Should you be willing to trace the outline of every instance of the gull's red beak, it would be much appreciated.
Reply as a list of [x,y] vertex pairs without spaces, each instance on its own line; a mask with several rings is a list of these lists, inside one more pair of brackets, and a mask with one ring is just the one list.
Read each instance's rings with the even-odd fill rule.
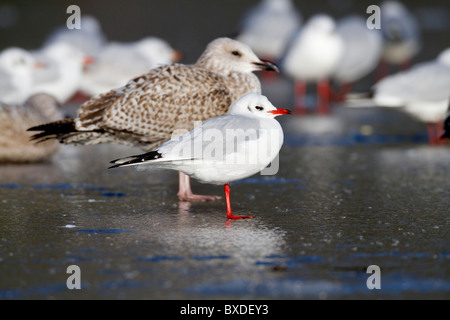
[[272,110],[267,112],[274,114],[275,115],[285,115],[293,113],[289,110],[285,109],[277,108],[277,110]]
[[93,57],[89,56],[85,56],[83,60],[83,65],[85,66],[93,64],[95,61],[95,59]]
[[38,61],[34,63],[34,68],[36,69],[40,69],[46,67],[46,65],[42,62]]

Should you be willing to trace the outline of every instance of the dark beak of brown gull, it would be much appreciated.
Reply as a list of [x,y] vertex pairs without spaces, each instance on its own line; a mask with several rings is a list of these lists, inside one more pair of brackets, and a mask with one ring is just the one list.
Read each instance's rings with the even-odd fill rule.
[[262,70],[274,71],[279,73],[280,72],[278,66],[275,64],[269,61],[265,60],[261,60],[258,62],[257,62],[252,63]]

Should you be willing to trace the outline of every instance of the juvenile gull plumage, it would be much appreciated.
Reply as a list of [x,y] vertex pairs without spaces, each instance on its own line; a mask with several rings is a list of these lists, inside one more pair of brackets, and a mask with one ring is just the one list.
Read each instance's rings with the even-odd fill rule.
[[[195,123],[227,113],[233,102],[247,93],[261,93],[261,86],[257,76],[251,72],[259,70],[277,70],[276,66],[269,62],[260,60],[247,45],[228,38],[218,38],[210,43],[194,65],[175,64],[167,65],[152,69],[147,73],[128,82],[125,86],[94,97],[80,107],[77,118],[42,125],[29,129],[35,131],[44,131],[33,136],[38,140],[56,138],[62,143],[84,144],[117,143],[139,147],[145,150],[152,150],[176,134],[180,134],[193,129]],[[188,177],[180,172],[180,187],[178,195],[181,201],[205,201],[217,199],[216,196],[195,195],[191,191]]]
[[283,132],[279,122],[274,119],[277,115],[290,114],[290,110],[275,108],[266,97],[259,94],[249,93],[242,97],[234,103],[228,114],[206,120],[201,125],[182,136],[175,137],[154,150],[143,154],[114,160],[111,168],[127,166],[138,166],[138,168],[159,168],[175,170],[179,170],[203,183],[225,185],[225,190],[228,219],[238,219],[253,218],[250,216],[237,216],[232,214],[230,200],[230,192],[229,183],[236,180],[246,178],[262,170],[276,158],[283,143]]
[[39,144],[35,144],[30,141],[31,134],[25,130],[30,126],[36,125],[45,121],[52,121],[62,119],[63,115],[59,105],[54,97],[46,94],[41,93],[33,95],[23,104],[12,104],[0,103],[0,163],[16,163],[37,162],[46,160],[52,156],[59,148],[59,144],[55,141],[49,141]]

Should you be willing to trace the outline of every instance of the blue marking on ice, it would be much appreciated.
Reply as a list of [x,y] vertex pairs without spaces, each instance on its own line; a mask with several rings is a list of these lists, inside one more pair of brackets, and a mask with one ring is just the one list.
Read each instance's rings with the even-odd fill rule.
[[152,262],[171,261],[179,261],[184,260],[184,258],[179,256],[168,256],[160,255],[162,256],[143,257],[139,257],[135,260],[137,261],[144,262]]
[[80,230],[76,230],[76,232],[81,233],[95,233],[93,234],[100,233],[113,234],[124,233],[128,233],[132,232],[131,230],[115,229],[78,229]]
[[15,183],[8,183],[4,184],[0,184],[0,188],[9,189],[15,189],[20,188],[20,185]]

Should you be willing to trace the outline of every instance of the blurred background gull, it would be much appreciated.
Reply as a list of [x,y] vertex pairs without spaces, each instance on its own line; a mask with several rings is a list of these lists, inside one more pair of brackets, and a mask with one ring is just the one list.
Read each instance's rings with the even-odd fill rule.
[[294,103],[297,114],[304,113],[307,108],[305,99],[306,91],[306,85],[309,83],[315,83],[317,88],[317,112],[326,115],[329,111],[330,85],[330,80],[332,75],[337,68],[344,53],[344,42],[341,36],[336,29],[336,24],[333,18],[327,14],[320,13],[315,15],[309,19],[303,27],[292,40],[287,49],[281,65],[281,70],[283,71],[295,81],[295,101]]
[[379,67],[377,78],[378,80],[390,73],[390,67],[395,66],[401,70],[405,70],[411,66],[413,58],[418,54],[421,49],[421,31],[416,18],[404,4],[398,1],[390,1],[383,1],[380,6],[381,10],[381,30],[384,40],[383,52]]
[[[167,1],[158,3],[136,0],[89,1],[81,0],[75,4],[81,8],[81,29],[68,30],[66,23],[71,14],[65,11],[73,2],[48,0],[36,2],[0,0],[0,101],[7,104],[23,104],[30,95],[42,92],[49,94],[62,104],[65,114],[73,115],[81,103],[93,96],[121,86],[131,79],[158,65],[176,62],[193,63],[208,42],[220,36],[232,36],[250,45],[259,56],[281,64],[282,73],[274,78],[261,73],[263,92],[277,105],[293,105],[300,111],[315,103],[320,114],[330,114],[330,105],[343,102],[356,107],[359,100],[350,99],[361,93],[367,97],[378,80],[406,69],[418,63],[433,60],[450,44],[450,4],[436,0],[424,2],[329,0],[320,2],[287,0],[253,0],[217,2],[199,1]],[[381,30],[369,30],[365,24],[370,15],[366,11],[371,4],[381,8]],[[414,114],[430,112],[421,100],[408,110]],[[445,96],[447,92],[441,88],[445,85],[439,77],[433,91]],[[367,98],[364,103],[379,106],[373,99]],[[411,96],[419,91],[416,87],[410,86]],[[307,88],[312,85],[317,87],[308,94]]]
[[123,86],[130,80],[160,65],[173,63],[181,60],[182,54],[178,51],[174,50],[167,41],[156,37],[148,37],[135,42],[110,42],[96,55],[93,63],[85,69],[83,79],[80,85],[80,91],[88,96],[93,96]]
[[421,63],[413,66],[409,69],[384,78],[377,83],[374,87],[374,100],[376,105],[387,107],[399,107],[428,125],[430,143],[434,144],[439,143],[442,133],[442,122],[445,118],[450,101],[450,47],[439,54],[437,58],[431,61]]
[[23,103],[31,93],[33,82],[33,70],[39,67],[32,54],[21,48],[15,47],[9,47],[0,52],[0,101],[7,103]]
[[298,31],[301,26],[302,20],[301,14],[296,8],[291,0],[263,0],[250,9],[244,14],[240,23],[240,31],[236,39],[249,45],[258,56],[264,59],[272,60],[274,62],[279,61],[294,33]]
[[380,30],[376,29],[369,29],[365,18],[360,15],[349,15],[340,19],[337,24],[337,32],[340,36],[343,42],[344,49],[337,67],[332,74],[332,79],[336,84],[336,91],[333,95],[333,101],[344,101],[347,95],[351,91],[353,84],[376,69],[378,63],[382,52],[383,44],[382,36]]

